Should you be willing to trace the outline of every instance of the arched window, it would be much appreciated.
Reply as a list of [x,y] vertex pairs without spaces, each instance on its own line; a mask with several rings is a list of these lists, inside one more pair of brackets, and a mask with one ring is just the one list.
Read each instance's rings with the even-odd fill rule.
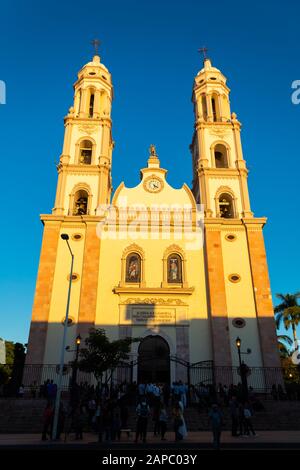
[[218,95],[213,95],[211,100],[212,106],[213,120],[214,122],[219,121],[220,121],[220,115],[219,104]]
[[90,95],[89,106],[89,118],[92,118],[94,113],[94,100],[95,96],[93,90]]
[[137,283],[141,282],[141,258],[139,254],[137,253],[131,253],[127,255],[126,262],[126,269],[125,282],[130,282]]
[[173,253],[168,256],[167,261],[167,277],[168,283],[181,283],[182,281],[182,260],[180,256],[176,253]]
[[203,116],[204,120],[207,120],[207,107],[206,96],[204,95],[202,95],[202,108]]
[[83,190],[79,190],[75,193],[74,198],[73,216],[74,215],[86,215],[88,211],[88,195],[87,191]]
[[88,140],[83,140],[80,144],[79,163],[82,164],[91,164],[92,158],[92,142]]
[[233,199],[231,195],[226,193],[224,193],[219,196],[219,202],[218,200],[219,207],[219,211],[220,217],[227,218],[234,218],[234,212]]
[[228,168],[228,163],[227,150],[225,146],[221,144],[217,144],[214,148],[215,167],[218,168]]

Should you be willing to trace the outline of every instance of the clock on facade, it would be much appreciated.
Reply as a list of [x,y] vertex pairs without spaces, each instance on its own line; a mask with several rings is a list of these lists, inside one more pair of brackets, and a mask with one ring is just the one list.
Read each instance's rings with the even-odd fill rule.
[[145,181],[145,188],[150,192],[160,192],[163,186],[162,182],[160,179],[153,177],[152,177]]

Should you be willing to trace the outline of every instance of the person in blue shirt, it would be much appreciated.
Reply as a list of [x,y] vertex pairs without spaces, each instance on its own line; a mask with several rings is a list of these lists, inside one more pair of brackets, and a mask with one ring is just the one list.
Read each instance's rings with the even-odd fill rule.
[[211,423],[213,435],[213,446],[215,450],[219,450],[220,448],[220,441],[222,429],[223,419],[223,415],[217,404],[212,404],[212,407],[209,413],[209,415]]

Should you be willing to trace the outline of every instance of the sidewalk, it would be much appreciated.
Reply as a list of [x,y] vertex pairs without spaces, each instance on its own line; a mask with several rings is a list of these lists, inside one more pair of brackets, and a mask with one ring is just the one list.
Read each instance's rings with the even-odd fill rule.
[[[253,437],[232,437],[230,431],[223,431],[221,438],[221,443],[229,446],[238,447],[245,447],[250,446],[255,448],[256,446],[261,447],[271,444],[276,445],[292,445],[293,447],[300,446],[300,431],[259,431],[258,435]],[[82,441],[74,439],[74,433],[68,435],[66,441],[64,434],[60,441],[41,441],[41,434],[0,434],[0,447],[16,446],[29,447],[35,446],[39,447],[62,446],[84,446],[97,444],[97,435],[90,433],[84,433],[84,438]],[[212,432],[190,432],[187,438],[179,443],[180,447],[195,445],[205,446],[206,444],[210,446],[212,442]],[[152,432],[148,434],[147,445],[158,446],[158,447],[175,445],[173,431],[166,434],[166,441],[161,441],[160,437],[153,437]],[[129,448],[138,446],[134,442],[134,433],[132,432],[128,439],[127,435],[121,436],[121,441],[117,441],[109,443],[104,443],[101,445],[111,448],[120,446]]]

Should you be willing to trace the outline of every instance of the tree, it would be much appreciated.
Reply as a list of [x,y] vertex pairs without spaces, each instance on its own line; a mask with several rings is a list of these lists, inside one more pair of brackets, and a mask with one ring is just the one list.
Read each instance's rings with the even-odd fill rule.
[[140,341],[138,338],[126,338],[113,341],[109,341],[107,337],[104,329],[99,329],[91,328],[88,336],[85,341],[86,347],[81,349],[79,355],[78,368],[82,371],[93,373],[97,381],[98,382],[102,381],[103,374],[110,370],[110,376],[105,378],[107,383],[113,371],[120,363],[128,361],[132,342]]
[[25,361],[26,351],[26,345],[19,343],[15,343],[11,341],[5,341],[6,357],[6,365],[0,365],[0,385],[6,385],[6,392],[10,395],[15,395],[22,381],[23,371]]
[[292,328],[295,350],[299,349],[298,342],[296,330],[297,325],[300,323],[300,307],[297,302],[297,299],[300,298],[300,292],[293,294],[276,294],[276,297],[280,299],[282,302],[274,308],[277,329],[279,329],[282,323],[287,331],[290,327]]
[[285,335],[278,335],[277,337],[278,343],[278,347],[281,358],[288,358],[290,355],[290,353],[287,347],[286,342],[290,347],[293,343],[293,341],[289,336]]

